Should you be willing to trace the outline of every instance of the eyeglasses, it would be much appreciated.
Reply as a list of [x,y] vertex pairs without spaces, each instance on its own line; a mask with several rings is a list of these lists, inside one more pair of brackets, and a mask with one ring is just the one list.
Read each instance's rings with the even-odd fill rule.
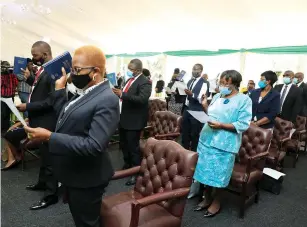
[[80,75],[80,72],[85,69],[89,69],[90,71],[90,72],[96,68],[97,67],[82,67],[84,68],[80,67],[73,67],[75,68],[71,68],[71,73],[76,75]]

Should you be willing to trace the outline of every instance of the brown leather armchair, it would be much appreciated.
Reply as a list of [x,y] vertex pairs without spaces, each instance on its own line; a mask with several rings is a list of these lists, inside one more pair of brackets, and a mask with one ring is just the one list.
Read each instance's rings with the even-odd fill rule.
[[149,138],[146,143],[145,147],[140,149],[144,155],[140,166],[129,169],[116,172],[112,179],[114,180],[138,174],[137,180],[134,190],[105,197],[102,201],[101,214],[102,226],[111,227],[180,227],[186,201],[192,182],[194,172],[198,157],[197,153],[186,150],[176,142],[168,140],[157,140],[153,138]]
[[244,217],[245,208],[247,203],[253,198],[255,203],[257,203],[259,198],[259,183],[262,177],[265,160],[268,155],[268,150],[272,137],[272,131],[268,130],[255,126],[251,125],[249,129],[243,134],[242,139],[242,143],[236,159],[229,187],[228,188],[230,191],[240,195],[240,207],[239,214],[240,218]]
[[180,135],[181,127],[181,123],[182,117],[173,113],[169,111],[156,111],[154,115],[154,119],[151,123],[151,126],[149,135],[159,140],[176,140]]
[[295,130],[296,130],[293,134],[290,140],[285,142],[284,146],[287,156],[292,156],[293,160],[293,167],[295,168],[299,156],[300,146],[301,142],[306,141],[306,137],[304,141],[304,139],[305,133],[306,135],[306,130],[305,125],[306,127],[307,117],[297,116],[295,126]]
[[284,158],[286,154],[284,146],[286,142],[290,140],[290,133],[294,126],[292,122],[284,120],[278,117],[275,119],[275,123],[273,131],[273,136],[269,150],[269,156],[267,157],[266,164],[269,168],[280,170],[282,170]]
[[21,156],[22,170],[23,171],[25,167],[25,154],[27,153],[34,157],[34,160],[36,160],[40,158],[37,154],[34,153],[34,150],[38,150],[39,148],[40,143],[36,141],[31,141],[27,138],[23,140],[20,143]]

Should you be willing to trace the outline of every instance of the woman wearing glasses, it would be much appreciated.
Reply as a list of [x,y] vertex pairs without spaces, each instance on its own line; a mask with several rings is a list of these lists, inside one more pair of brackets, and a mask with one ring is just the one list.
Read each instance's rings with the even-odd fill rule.
[[[195,209],[195,211],[205,210],[204,217],[214,217],[220,210],[220,199],[219,197],[221,189],[228,186],[232,172],[235,160],[235,156],[238,152],[241,144],[242,133],[248,129],[252,115],[252,104],[251,100],[248,96],[239,93],[239,87],[242,80],[240,73],[234,70],[229,70],[221,73],[220,82],[219,93],[214,96],[209,106],[208,105],[205,95],[202,103],[204,111],[208,113],[210,120],[204,126],[201,132],[197,150],[199,157],[194,176],[195,180],[206,186],[204,195],[204,199]],[[213,191],[215,192],[213,196]]]
[[108,142],[118,126],[119,120],[119,99],[114,94],[111,89],[108,81],[104,81],[106,59],[102,51],[98,48],[91,46],[85,46],[76,50],[72,61],[72,70],[70,75],[71,81],[77,89],[77,94],[68,102],[66,102],[66,74],[63,68],[63,75],[60,79],[56,81],[56,90],[51,95],[51,100],[55,100],[53,106],[59,114],[55,132],[51,132],[42,128],[33,128],[25,127],[29,137],[34,140],[49,141],[49,151],[52,157],[54,173],[57,179],[62,183],[66,190],[67,200],[76,226],[87,226],[96,227],[101,226],[100,220],[101,198],[105,189],[114,173],[107,151]]

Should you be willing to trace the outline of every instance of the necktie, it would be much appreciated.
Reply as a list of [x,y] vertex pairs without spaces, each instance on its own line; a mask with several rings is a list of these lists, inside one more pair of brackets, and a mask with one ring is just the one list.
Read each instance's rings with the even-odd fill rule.
[[191,84],[189,88],[189,90],[192,90],[194,83],[196,80],[197,79],[193,79]]
[[43,67],[39,67],[41,68],[36,72],[35,77],[35,79],[33,85],[31,89],[31,93],[30,93],[28,102],[30,103],[31,97],[32,94],[35,86],[36,86],[38,79],[40,75],[43,70]]
[[280,111],[281,113],[282,109],[283,104],[286,94],[288,86],[289,85],[286,85],[282,93],[281,98],[281,103]]
[[123,92],[125,92],[126,93],[129,89],[132,83],[135,79],[133,78],[131,78],[128,83],[126,87],[124,88]]

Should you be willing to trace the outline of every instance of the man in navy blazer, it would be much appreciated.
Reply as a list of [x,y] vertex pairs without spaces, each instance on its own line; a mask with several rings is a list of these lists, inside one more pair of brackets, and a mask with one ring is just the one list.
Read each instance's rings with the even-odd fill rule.
[[65,88],[66,80],[66,74],[63,69],[64,76],[56,82],[56,91],[52,93],[49,101],[59,113],[55,133],[42,128],[25,128],[30,138],[45,141],[49,141],[49,148],[52,158],[54,173],[58,180],[64,185],[70,210],[77,227],[86,226],[97,227],[101,226],[100,218],[101,200],[105,188],[108,184],[114,173],[107,151],[108,142],[118,126],[119,120],[119,100],[112,91],[108,82],[103,80],[105,69],[106,58],[100,49],[92,46],[86,46],[75,50],[75,54],[72,60],[72,71],[70,75],[72,82],[78,89],[77,94],[68,102],[66,102],[66,92]]
[[203,69],[203,66],[200,64],[194,64],[192,71],[192,79],[188,82],[186,92],[187,96],[185,104],[183,108],[182,133],[182,146],[186,149],[193,150],[191,151],[196,151],[198,143],[199,135],[202,128],[203,124],[194,118],[187,110],[196,111],[203,111],[201,103],[202,96],[205,94],[208,96],[209,92],[209,83],[205,79],[201,77]]

